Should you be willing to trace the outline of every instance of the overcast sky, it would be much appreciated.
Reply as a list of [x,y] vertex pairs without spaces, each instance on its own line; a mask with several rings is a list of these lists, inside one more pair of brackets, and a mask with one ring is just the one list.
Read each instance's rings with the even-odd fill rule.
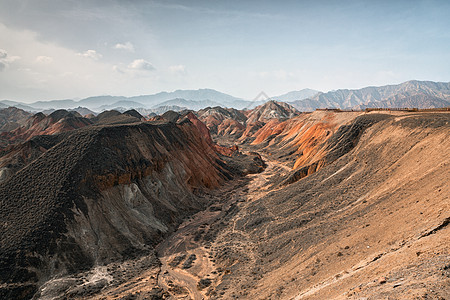
[[182,89],[212,88],[238,97],[253,99],[261,90],[272,96],[299,89],[310,88],[325,91],[342,88],[359,88],[371,85],[395,84],[412,79],[450,82],[450,1],[245,1],[200,1],[38,0],[0,0],[0,98],[25,101],[76,98],[105,94],[130,96]]

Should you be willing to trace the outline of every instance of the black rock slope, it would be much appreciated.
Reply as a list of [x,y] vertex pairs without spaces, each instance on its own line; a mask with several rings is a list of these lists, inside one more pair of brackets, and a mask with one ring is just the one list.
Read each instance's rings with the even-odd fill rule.
[[193,191],[207,187],[214,187],[230,176],[214,152],[202,138],[194,125],[188,121],[179,123],[139,124],[82,128],[53,139],[55,145],[0,184],[0,298],[31,298],[41,284],[53,276],[76,272],[113,261],[133,257],[152,251],[152,247],[167,233],[173,230],[186,215],[202,208],[203,204]]

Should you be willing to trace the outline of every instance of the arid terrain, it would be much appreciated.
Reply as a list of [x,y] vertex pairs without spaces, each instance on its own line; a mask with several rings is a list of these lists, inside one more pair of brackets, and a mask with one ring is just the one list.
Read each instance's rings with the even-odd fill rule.
[[111,112],[91,118],[61,111],[48,116],[32,116],[1,136],[5,144],[0,161],[0,186],[2,233],[0,298],[9,299],[386,299],[450,299],[450,193],[448,181],[450,177],[450,116],[448,112],[365,111],[345,112],[321,110],[310,113],[300,113],[289,105],[269,102],[249,112],[211,108],[183,114],[172,112],[148,121],[136,112],[120,113]]
[[243,1],[195,0],[0,0],[0,300],[450,300],[450,0]]

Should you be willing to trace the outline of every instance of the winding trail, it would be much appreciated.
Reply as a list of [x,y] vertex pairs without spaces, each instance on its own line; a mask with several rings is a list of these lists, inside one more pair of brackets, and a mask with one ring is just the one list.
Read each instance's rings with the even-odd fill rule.
[[[197,278],[188,273],[177,268],[173,268],[169,266],[166,258],[161,258],[161,273],[158,277],[158,284],[168,290],[171,288],[169,281],[175,282],[178,286],[184,287],[188,291],[190,299],[205,299],[205,296],[201,294],[197,288]],[[177,299],[182,299],[186,298],[182,293]]]
[[[211,206],[205,210],[193,215],[191,218],[180,225],[179,229],[157,246],[156,249],[161,262],[161,268],[158,277],[158,285],[170,294],[170,299],[190,299],[201,300],[209,298],[204,291],[199,289],[198,282],[203,278],[208,278],[212,280],[218,279],[215,265],[213,260],[208,252],[209,246],[205,246],[205,241],[193,238],[197,232],[222,219],[233,205],[245,206],[245,202],[250,202],[256,200],[270,192],[273,188],[267,184],[272,176],[277,175],[284,175],[292,170],[279,162],[268,160],[267,156],[263,158],[267,165],[264,171],[258,174],[251,174],[229,182],[221,188],[211,193]],[[190,268],[183,268],[182,263],[175,266],[172,262],[175,257],[182,255],[186,257],[195,253],[196,258]],[[245,233],[235,230],[236,217],[234,223],[231,227],[232,233],[245,234]]]

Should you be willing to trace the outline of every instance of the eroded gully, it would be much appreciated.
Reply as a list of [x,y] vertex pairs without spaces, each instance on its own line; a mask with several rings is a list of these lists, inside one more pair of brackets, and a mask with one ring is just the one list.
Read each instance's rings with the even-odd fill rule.
[[[221,280],[221,270],[216,265],[210,250],[214,242],[214,237],[208,238],[198,238],[201,233],[207,232],[233,209],[233,206],[245,207],[247,203],[254,201],[265,195],[274,188],[270,186],[270,177],[275,176],[282,176],[288,173],[290,169],[281,163],[264,158],[267,165],[264,171],[258,174],[251,174],[229,182],[221,188],[211,192],[211,205],[205,210],[194,215],[180,225],[177,231],[172,234],[156,247],[161,264],[160,272],[157,277],[158,285],[170,295],[169,299],[209,299],[207,286],[217,286]],[[233,233],[235,229],[233,225],[236,221],[231,218],[230,226]],[[242,236],[248,234],[241,231]]]

